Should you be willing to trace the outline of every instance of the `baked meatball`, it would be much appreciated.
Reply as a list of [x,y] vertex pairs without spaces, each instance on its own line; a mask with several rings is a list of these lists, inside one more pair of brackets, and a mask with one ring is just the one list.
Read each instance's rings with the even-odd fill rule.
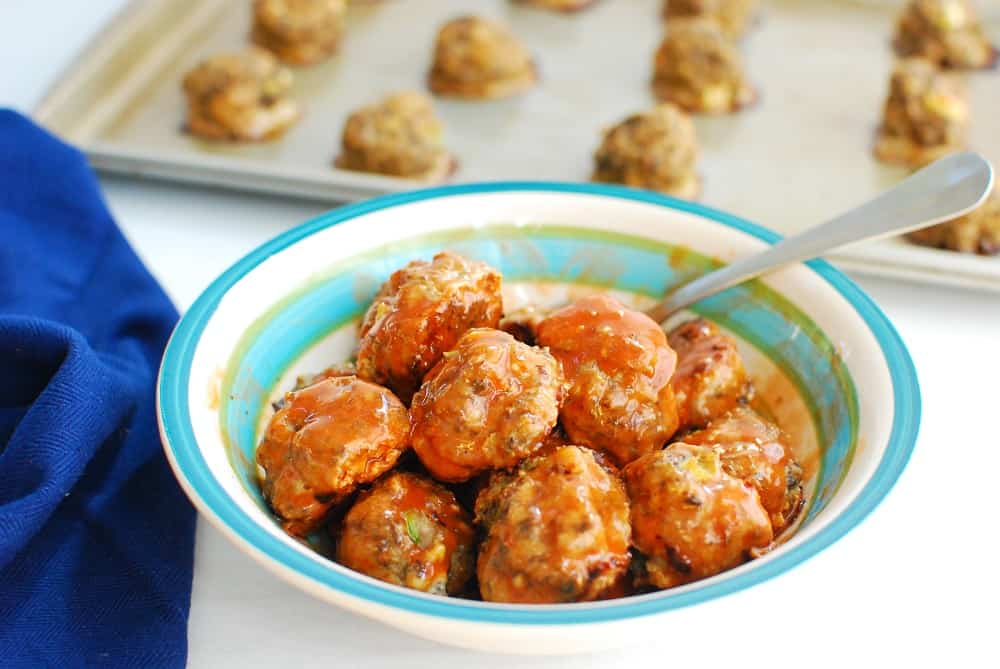
[[252,42],[271,51],[280,59],[293,65],[309,65],[325,59],[336,51],[342,36],[347,5],[346,0],[255,0],[253,7],[254,20],[251,35]]
[[684,436],[683,443],[712,447],[718,452],[725,472],[750,484],[756,489],[762,506],[768,513],[776,536],[794,520],[803,504],[802,470],[791,454],[787,438],[777,426],[767,421],[749,408],[739,407],[710,423],[707,428]]
[[251,48],[246,51],[215,56],[202,62],[185,76],[183,86],[188,105],[187,130],[194,135],[208,139],[242,141],[256,141],[272,139],[282,135],[300,116],[298,104],[288,96],[292,83],[292,73],[284,67],[267,51],[257,48]]
[[433,109],[431,100],[421,93],[405,92],[389,96],[378,104],[361,108],[349,116],[342,134],[342,151],[335,164],[340,168],[422,180],[441,180],[448,176],[456,163],[444,146],[442,126]]
[[653,190],[678,197],[691,199],[697,197],[700,189],[700,180],[695,169],[698,155],[698,146],[694,124],[685,112],[672,104],[664,103],[648,111],[631,115],[618,124],[605,131],[602,142],[594,155],[595,168],[592,177],[594,181],[621,184]]
[[884,114],[875,145],[875,156],[884,162],[897,163],[912,167],[919,167],[964,147],[969,115],[965,89],[961,82],[952,75],[940,72],[931,62],[917,58],[912,58],[898,62],[891,77],[889,94],[884,107]]
[[716,449],[678,442],[663,450],[647,454],[626,466],[622,473],[631,503],[631,520],[634,546],[645,556],[645,578],[651,586],[665,589],[710,576],[739,565],[752,557],[754,549],[763,549],[771,543],[773,535],[771,523],[755,489],[745,482],[726,473]]
[[736,111],[755,101],[755,93],[746,81],[740,56],[736,48],[723,33],[715,21],[706,18],[672,19],[667,28],[666,35],[655,55],[652,88],[658,100],[672,102],[690,113],[723,114]]
[[359,377],[390,387],[407,404],[425,375],[468,329],[479,327],[496,328],[503,311],[500,273],[483,263],[467,260],[448,251],[434,255],[432,262],[418,260],[395,272],[382,287],[364,316],[361,327],[357,365]]
[[678,355],[677,368],[671,381],[676,395],[680,430],[702,427],[715,418],[734,408],[750,394],[750,385],[736,342],[732,337],[722,332],[712,323],[700,317],[678,325],[668,334],[668,342]]
[[517,94],[533,86],[537,78],[536,68],[530,54],[505,26],[479,17],[465,16],[450,21],[441,27],[436,40],[433,64],[428,77],[428,85],[435,94],[468,98],[500,98]]
[[757,8],[757,0],[665,0],[663,9],[664,17],[671,18],[705,17],[716,21],[725,35],[731,39],[740,37],[745,31]]
[[925,229],[912,232],[907,235],[908,239],[918,244],[960,252],[987,255],[1000,254],[1000,197],[995,190],[980,207],[965,215]]
[[525,460],[515,472],[496,473],[476,501],[476,520],[485,530],[485,539],[481,545],[477,566],[480,590],[484,600],[521,603],[553,603],[587,601],[623,595],[630,558],[629,504],[621,482],[598,463],[592,451],[575,446],[564,446],[544,455]]
[[900,14],[893,44],[897,54],[903,57],[920,56],[944,67],[959,68],[981,68],[994,66],[998,53],[985,35],[981,24],[971,3],[967,0],[911,0]]
[[518,3],[542,9],[559,12],[568,13],[579,11],[592,5],[597,0],[514,0]]
[[361,494],[344,518],[337,546],[337,561],[350,568],[382,581],[434,594],[455,596],[462,593],[473,573],[475,553],[475,535],[470,514],[461,508],[452,492],[424,476],[398,470],[378,480],[371,489]]
[[563,392],[563,382],[560,365],[548,351],[523,344],[503,331],[479,328],[467,331],[458,342],[426,376],[411,405],[413,449],[428,470],[438,480],[460,482],[486,470],[512,467],[539,449],[556,424]]
[[346,498],[361,484],[368,483],[392,468],[407,446],[410,423],[406,408],[389,390],[351,376],[331,378],[287,394],[284,406],[272,417],[256,455],[263,496],[291,535],[302,536],[315,529],[331,506]]
[[677,356],[668,344],[663,329],[645,314],[629,309],[609,295],[590,295],[554,312],[538,326],[538,344],[547,347],[562,364],[569,391],[560,413],[563,427],[572,443],[608,452],[620,467],[644,454],[662,447],[676,430],[678,422],[676,401],[670,380],[675,368]]

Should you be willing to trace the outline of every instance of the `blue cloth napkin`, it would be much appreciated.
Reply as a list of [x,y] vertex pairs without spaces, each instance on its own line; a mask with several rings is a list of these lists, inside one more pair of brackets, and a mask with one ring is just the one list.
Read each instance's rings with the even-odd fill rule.
[[131,250],[103,203],[96,180],[81,154],[14,112],[0,110],[0,667],[183,667],[192,576],[194,512],[171,474],[161,449],[155,420],[154,389],[160,357],[177,316],[171,303]]

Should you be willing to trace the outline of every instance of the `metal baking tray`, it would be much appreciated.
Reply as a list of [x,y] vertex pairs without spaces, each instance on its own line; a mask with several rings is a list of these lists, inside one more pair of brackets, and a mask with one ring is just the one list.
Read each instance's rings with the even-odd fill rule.
[[[423,88],[437,26],[449,18],[472,11],[506,21],[536,55],[542,75],[538,86],[522,97],[489,102],[440,99],[435,105],[445,125],[448,144],[461,162],[453,181],[514,179],[587,180],[601,129],[654,103],[648,87],[652,56],[662,34],[659,0],[604,0],[577,14],[557,15],[503,0],[352,3],[341,53],[321,65],[297,69],[294,93],[305,108],[304,119],[283,138],[269,143],[241,145],[200,141],[182,132],[185,108],[180,82],[185,72],[208,55],[246,45],[250,19],[250,0],[152,0],[132,3],[78,59],[35,111],[36,119],[84,149],[98,170],[342,202],[422,185],[416,182],[333,169],[342,124],[351,110],[395,90]],[[852,206],[902,178],[906,171],[877,163],[870,154],[892,63],[889,41],[896,9],[856,0],[773,0],[764,4],[758,24],[741,44],[749,74],[761,94],[758,104],[734,116],[696,118],[702,148],[703,202],[738,214],[788,235]],[[867,244],[838,253],[833,259],[843,266],[873,273],[1000,290],[1000,260],[920,248],[895,239]],[[972,106],[971,146],[1000,165],[1000,74],[994,71],[967,74]],[[1000,30],[994,20],[987,27],[995,41]]]

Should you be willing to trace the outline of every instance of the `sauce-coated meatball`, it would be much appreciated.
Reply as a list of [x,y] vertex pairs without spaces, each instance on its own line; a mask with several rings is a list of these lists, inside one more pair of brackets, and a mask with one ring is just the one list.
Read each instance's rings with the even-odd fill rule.
[[376,482],[371,489],[361,495],[345,516],[337,548],[337,561],[350,568],[383,581],[439,595],[460,595],[473,574],[475,549],[475,533],[471,523],[471,515],[463,509],[449,490],[425,477],[407,472],[394,472]]
[[284,405],[273,416],[256,454],[264,497],[290,534],[301,536],[315,529],[331,506],[347,497],[358,485],[369,482],[391,469],[407,445],[410,424],[406,408],[389,390],[351,376],[331,378],[286,395]]
[[476,519],[486,530],[486,537],[480,548],[477,568],[481,593],[486,601],[530,603],[550,603],[586,601],[622,595],[630,559],[628,548],[630,535],[628,500],[619,479],[599,465],[592,451],[575,446],[565,446],[545,455],[526,460],[516,471],[495,474],[489,485],[477,498]]
[[671,380],[676,396],[680,426],[681,430],[703,426],[713,419],[736,407],[749,393],[749,382],[735,340],[722,332],[709,321],[700,318],[682,323],[669,333],[668,342],[678,355],[677,368]]
[[779,427],[767,421],[751,409],[739,407],[728,414],[711,422],[706,429],[686,435],[682,441],[686,443],[713,447],[719,453],[724,470],[729,474],[745,481],[757,490],[761,503],[770,516],[775,535],[779,533],[792,522],[802,506],[803,497],[801,468],[793,458],[785,437]]
[[547,351],[529,346],[498,330],[483,328],[469,330],[426,377],[411,406],[413,447],[415,451],[432,475],[441,480],[462,481],[489,469],[512,467],[538,449],[556,424],[563,391],[563,381],[559,363]]
[[663,329],[645,314],[627,308],[608,295],[591,295],[551,314],[538,326],[538,344],[547,347],[562,364],[569,390],[560,415],[564,429],[572,442],[608,452],[620,466],[662,447],[676,430],[678,423],[676,402],[670,380],[675,368],[677,356],[668,344]]
[[448,251],[436,255],[432,262],[415,261],[395,272],[383,286],[366,313],[361,326],[357,365],[359,377],[390,387],[404,403],[408,403],[425,375],[468,329],[476,327],[496,327],[502,314],[501,276],[496,270],[483,263],[470,261]]
[[752,550],[766,547],[772,540],[772,526],[755,489],[745,482],[726,473],[716,449],[677,442],[664,450],[645,455],[624,468],[623,475],[631,502],[631,518],[634,546],[645,555],[646,576],[650,584],[659,588],[668,588],[713,575],[736,566],[749,559]]

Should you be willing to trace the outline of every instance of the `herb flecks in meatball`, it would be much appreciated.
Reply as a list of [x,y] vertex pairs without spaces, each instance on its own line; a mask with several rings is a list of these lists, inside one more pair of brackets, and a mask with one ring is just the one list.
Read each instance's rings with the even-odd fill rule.
[[410,423],[406,408],[389,390],[351,376],[331,378],[286,395],[284,406],[273,415],[256,454],[264,497],[290,534],[302,536],[316,528],[332,505],[344,499],[360,485],[371,481],[392,468],[407,446]]
[[645,455],[624,468],[623,476],[631,502],[631,519],[634,545],[645,557],[645,577],[653,587],[664,589],[711,576],[750,560],[753,549],[762,549],[771,543],[773,536],[771,523],[755,489],[747,483],[727,473],[716,450],[710,447],[690,445],[678,442],[663,450]]
[[980,207],[967,214],[934,226],[909,233],[906,237],[911,241],[923,245],[966,253],[974,253],[982,255],[993,255],[1000,254],[1000,197],[995,190]]
[[451,20],[440,28],[436,39],[432,69],[428,76],[429,87],[434,94],[470,98],[500,98],[518,94],[533,86],[537,78],[536,68],[530,54],[505,25],[470,15]]
[[882,161],[918,167],[961,149],[965,146],[969,115],[965,87],[953,75],[939,71],[931,62],[918,58],[911,58],[898,62],[891,77],[889,94],[884,107],[884,112],[875,147],[875,155]]
[[538,450],[556,424],[563,393],[563,379],[559,363],[546,351],[519,342],[507,333],[492,329],[470,329],[426,377],[411,406],[413,447],[422,463],[439,480],[459,482],[487,470],[511,467]]
[[745,78],[742,61],[736,48],[723,33],[714,21],[706,18],[670,20],[666,34],[655,56],[652,89],[659,100],[673,103],[690,113],[725,114],[739,110],[754,101],[755,93]]
[[899,16],[893,44],[898,55],[903,57],[918,56],[945,67],[954,68],[982,68],[994,65],[997,59],[997,50],[988,40],[972,5],[968,0],[910,0]]
[[431,100],[421,93],[404,92],[392,95],[377,104],[361,108],[350,115],[344,127],[342,138],[342,151],[335,164],[340,168],[414,179],[439,180],[448,176],[456,163],[444,146],[442,126],[434,111]]
[[431,263],[418,260],[395,272],[383,286],[366,313],[361,326],[357,368],[360,377],[389,387],[407,404],[427,373],[468,329],[479,327],[497,328],[502,313],[501,276],[496,270],[483,263],[467,260],[448,251],[436,255]]
[[672,19],[695,17],[703,17],[713,20],[718,24],[725,35],[730,38],[738,38],[743,34],[754,17],[758,4],[757,0],[665,0],[663,11],[665,17]]
[[486,537],[480,549],[477,569],[481,594],[486,601],[526,603],[550,603],[588,601],[623,595],[629,563],[629,504],[621,482],[598,463],[592,451],[575,446],[564,446],[544,455],[528,459],[514,471],[495,474],[476,502],[476,519],[484,528]]
[[710,423],[707,428],[684,436],[683,443],[713,447],[718,453],[724,470],[729,474],[746,482],[756,489],[762,505],[770,517],[774,534],[778,534],[792,523],[800,511],[803,503],[802,470],[792,455],[787,438],[777,426],[767,421],[749,408],[739,407]]
[[616,183],[658,191],[672,196],[690,199],[696,198],[700,190],[700,180],[696,171],[698,147],[694,124],[685,112],[672,104],[664,103],[648,111],[632,115],[605,132],[601,144],[595,153],[592,179],[599,182]]
[[471,515],[460,506],[453,493],[428,478],[408,472],[393,472],[378,480],[371,489],[361,494],[344,518],[337,546],[337,561],[350,568],[382,581],[434,594],[456,596],[462,594],[473,573],[475,557],[475,536]]
[[187,129],[191,134],[207,139],[239,141],[260,141],[280,137],[300,116],[298,104],[289,96],[293,76],[289,70],[281,66],[270,52],[257,48],[251,48],[246,51],[215,56],[202,62],[185,76],[183,84],[188,106]]
[[572,443],[608,452],[620,466],[664,446],[677,429],[678,421],[676,401],[670,381],[675,369],[677,356],[667,343],[666,335],[657,323],[644,314],[627,308],[614,298],[606,295],[591,295],[554,312],[538,326],[538,344],[547,347],[562,364],[568,387],[567,396],[560,413],[561,423]]
[[254,22],[250,38],[257,44],[273,52],[281,60],[294,65],[309,65],[325,59],[336,51],[343,33],[347,4],[345,0],[254,0]]
[[671,382],[676,395],[679,419],[679,430],[703,427],[715,418],[734,408],[750,394],[750,384],[735,340],[709,321],[699,318],[679,324],[668,334],[668,342],[678,355],[677,367]]

